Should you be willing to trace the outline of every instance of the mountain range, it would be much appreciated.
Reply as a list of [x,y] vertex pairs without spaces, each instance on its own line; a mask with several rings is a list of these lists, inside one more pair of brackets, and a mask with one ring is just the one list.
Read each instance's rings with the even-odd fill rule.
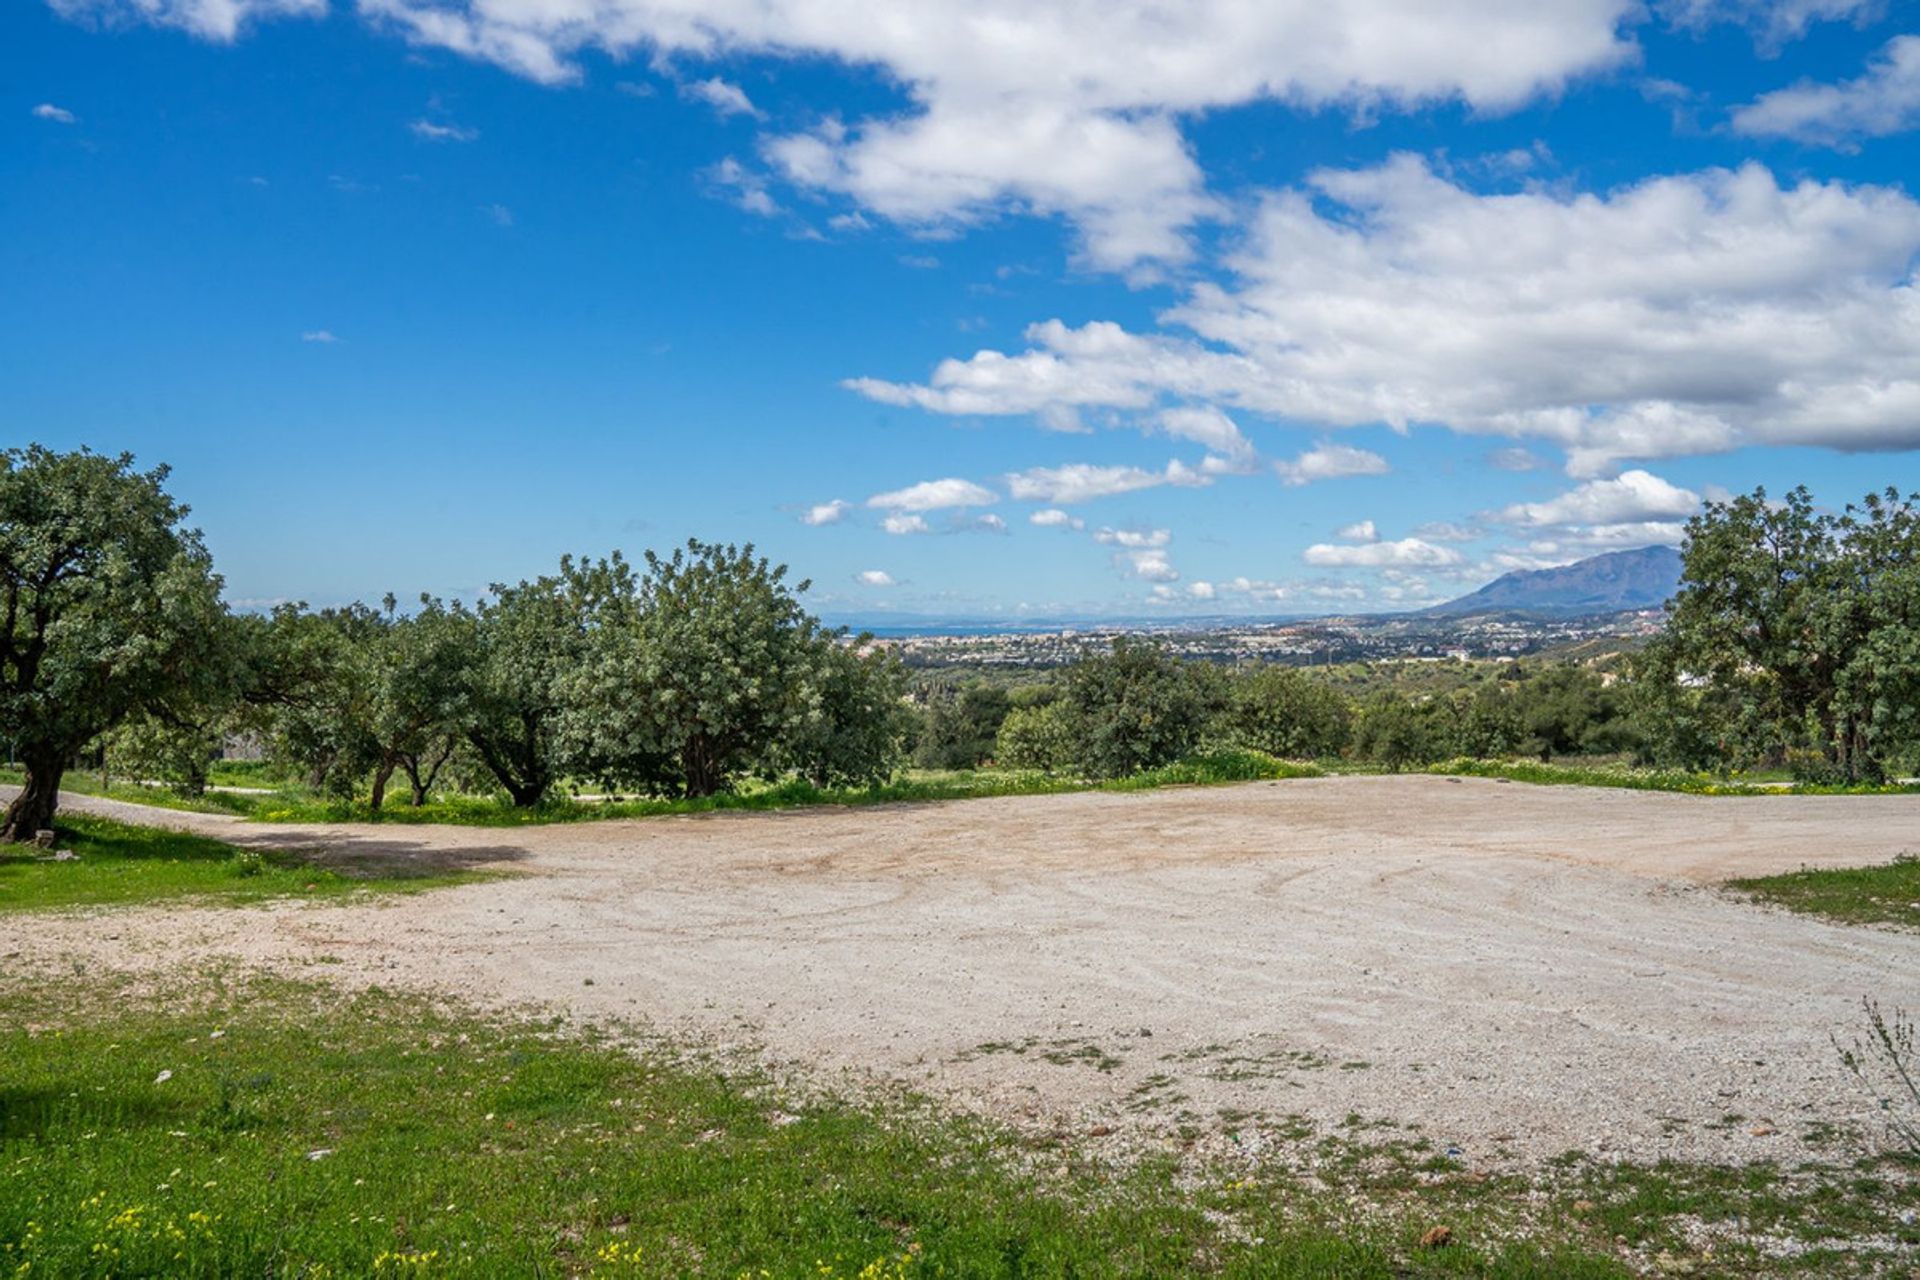
[[1474,592],[1422,611],[1429,615],[1462,615],[1503,612],[1582,614],[1659,608],[1676,592],[1681,576],[1681,557],[1676,547],[1652,546],[1640,549],[1607,553],[1553,568],[1511,571]]

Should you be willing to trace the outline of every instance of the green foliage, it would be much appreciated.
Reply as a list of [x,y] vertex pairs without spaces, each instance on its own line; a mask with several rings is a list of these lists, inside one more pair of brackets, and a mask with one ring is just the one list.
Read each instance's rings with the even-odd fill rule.
[[1648,715],[1673,714],[1674,730],[1653,737],[1654,748],[1681,760],[1712,753],[1724,769],[1785,762],[1809,780],[1851,783],[1880,781],[1894,762],[1913,757],[1920,740],[1920,517],[1893,489],[1837,514],[1820,512],[1804,487],[1774,503],[1763,490],[1709,506],[1688,525],[1681,590],[1672,604],[1669,626],[1652,648],[1638,675],[1657,686],[1637,696]]
[[1346,749],[1352,734],[1352,711],[1345,697],[1325,682],[1296,668],[1267,664],[1232,680],[1224,721],[1227,735],[1236,744],[1282,758],[1307,759],[1336,756]]
[[1033,769],[1048,773],[1056,773],[1070,768],[1075,760],[1077,745],[1077,728],[1072,710],[1066,702],[1056,700],[1038,704],[1012,707],[1001,724],[995,746],[995,758],[1001,766],[1014,769]]
[[727,789],[744,773],[762,764],[776,744],[805,727],[812,709],[812,682],[824,633],[796,599],[810,584],[786,585],[786,569],[754,555],[754,548],[691,542],[666,559],[648,551],[645,572],[631,589],[609,591],[594,622],[583,666],[567,680],[566,731],[601,776],[622,785],[701,797]]
[[1065,671],[1063,699],[1076,730],[1075,763],[1083,775],[1097,779],[1122,777],[1171,763],[1194,751],[1225,700],[1224,676],[1218,667],[1181,661],[1153,643],[1120,639],[1109,654],[1086,656]]
[[914,749],[914,765],[927,769],[965,769],[978,767],[994,757],[999,731],[1012,706],[1009,690],[975,680],[954,691],[936,691],[929,696]]
[[778,742],[773,761],[783,769],[790,769],[819,788],[881,785],[890,780],[902,762],[911,715],[903,704],[905,675],[896,657],[864,636],[847,646],[824,638],[815,648],[812,672],[808,675],[810,708],[804,721]]
[[130,454],[111,458],[84,451],[62,454],[34,445],[0,452],[0,686],[0,732],[27,767],[28,780],[0,825],[0,840],[29,838],[52,821],[61,776],[71,759],[92,740],[141,712],[165,720],[220,696],[233,675],[225,610],[219,599],[220,583],[198,533],[183,526],[188,510],[165,492],[166,468],[137,472]]
[[1354,726],[1353,747],[1359,758],[1385,766],[1391,772],[1435,762],[1448,754],[1448,736],[1444,719],[1447,704],[1435,701],[1415,703],[1384,690],[1370,699],[1362,709]]
[[565,708],[565,680],[585,659],[590,622],[604,601],[629,587],[624,562],[616,560],[595,566],[563,561],[563,573],[511,585],[495,584],[489,598],[476,605],[470,618],[472,654],[462,726],[477,760],[518,807],[538,806],[571,764],[562,747],[561,722]]

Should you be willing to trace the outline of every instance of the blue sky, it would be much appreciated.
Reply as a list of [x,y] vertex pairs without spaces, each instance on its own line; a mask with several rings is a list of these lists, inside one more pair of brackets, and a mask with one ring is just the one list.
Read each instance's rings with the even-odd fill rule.
[[834,616],[1293,614],[1406,607],[1458,594],[1503,571],[1668,539],[1704,497],[1804,482],[1833,504],[1889,483],[1912,487],[1920,426],[1919,22],[1912,6],[1821,0],[1296,3],[859,5],[832,0],[59,0],[0,6],[0,417],[6,436],[169,461],[238,603],[459,594],[548,570],[561,553],[669,546],[687,537],[752,541],[814,581],[813,605]]

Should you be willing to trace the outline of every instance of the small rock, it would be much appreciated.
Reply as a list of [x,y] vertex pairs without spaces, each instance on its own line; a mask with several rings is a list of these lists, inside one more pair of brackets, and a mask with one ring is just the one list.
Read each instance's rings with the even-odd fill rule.
[[310,1161],[318,1161],[327,1157],[334,1153],[334,1149],[330,1148],[317,1148],[306,1153],[306,1159]]
[[1419,1242],[1420,1247],[1424,1249],[1438,1249],[1446,1247],[1453,1243],[1453,1234],[1450,1228],[1445,1226],[1435,1226],[1422,1235]]
[[43,829],[35,832],[30,843],[35,847],[42,849],[50,849],[54,846],[57,836],[55,831],[48,829]]
[[169,1069],[163,1069],[158,1073],[153,1082],[155,1085],[164,1083],[172,1078],[173,1072]]
[[1756,1125],[1750,1129],[1751,1136],[1758,1137],[1766,1137],[1773,1136],[1776,1132],[1775,1128],[1765,1123]]
[[1583,1199],[1574,1202],[1572,1208],[1574,1212],[1583,1214],[1594,1212],[1597,1206],[1592,1200]]
[[1088,1135],[1092,1137],[1101,1137],[1110,1136],[1114,1131],[1112,1126],[1101,1124],[1092,1126],[1088,1131]]

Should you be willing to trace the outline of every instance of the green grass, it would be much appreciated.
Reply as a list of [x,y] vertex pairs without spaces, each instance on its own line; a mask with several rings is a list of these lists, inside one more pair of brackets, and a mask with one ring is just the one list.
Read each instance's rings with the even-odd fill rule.
[[[1896,1218],[1914,1189],[1904,1170],[1877,1162],[1813,1170],[1598,1166],[1576,1158],[1536,1179],[1471,1174],[1418,1137],[1373,1125],[1318,1136],[1294,1127],[1306,1145],[1262,1163],[1176,1166],[1169,1156],[1115,1162],[1078,1134],[1023,1135],[904,1096],[797,1094],[737,1065],[647,1042],[642,1052],[553,1022],[491,1020],[376,990],[354,996],[286,980],[168,987],[166,999],[97,979],[14,977],[0,992],[0,1275],[93,1276],[628,1275],[909,1276],[1616,1277],[1655,1267],[1695,1275],[1806,1274],[1888,1274],[1920,1237]],[[1443,1224],[1454,1233],[1451,1247],[1421,1249],[1421,1234]]]
[[1806,869],[1772,876],[1729,881],[1729,887],[1767,903],[1845,923],[1889,925],[1920,931],[1920,857],[1902,855],[1889,864],[1855,869]]
[[[323,799],[291,785],[265,795],[210,791],[200,797],[185,797],[161,788],[124,784],[102,787],[98,775],[74,770],[65,776],[63,790],[184,811],[225,813],[265,822],[308,823],[376,821],[393,824],[450,824],[499,827],[733,811],[757,811],[821,805],[857,806],[1060,793],[1093,789],[1128,791],[1174,785],[1211,785],[1254,780],[1322,776],[1319,766],[1284,761],[1250,751],[1215,751],[1131,777],[1095,783],[1063,775],[1021,770],[913,771],[895,781],[873,787],[823,789],[795,778],[771,783],[750,780],[734,791],[700,799],[644,798],[583,801],[559,793],[537,807],[519,808],[495,796],[443,795],[418,808],[394,797],[376,814],[363,803]],[[0,768],[0,782],[20,782],[19,775]],[[246,785],[270,785],[270,780],[258,778]]]
[[0,912],[23,909],[118,904],[186,896],[202,896],[228,902],[247,902],[286,896],[321,897],[371,891],[412,891],[476,878],[478,873],[386,865],[349,874],[305,863],[296,854],[274,851],[249,851],[205,837],[68,813],[57,820],[58,847],[78,853],[78,861],[55,862],[24,846],[0,846]]
[[1912,785],[1882,785],[1864,784],[1845,786],[1800,783],[1790,786],[1760,786],[1759,782],[1773,780],[1776,775],[1731,778],[1679,770],[1643,768],[1617,763],[1543,763],[1535,761],[1461,758],[1425,767],[1424,772],[1441,775],[1495,778],[1540,785],[1578,785],[1710,795],[1736,795],[1743,796],[1828,794],[1839,795],[1906,794],[1920,792],[1920,788]]

